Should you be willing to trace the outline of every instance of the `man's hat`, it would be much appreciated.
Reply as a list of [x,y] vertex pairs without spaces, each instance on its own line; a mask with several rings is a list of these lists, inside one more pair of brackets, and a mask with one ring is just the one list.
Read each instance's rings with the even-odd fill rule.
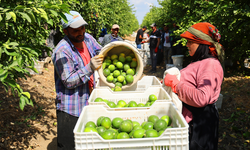
[[154,23],[150,25],[150,27],[154,27],[157,26],[156,23]]
[[78,28],[84,25],[88,25],[88,24],[78,12],[74,11],[70,11],[70,14],[65,13],[64,15],[66,16],[68,22],[66,23],[62,18],[61,20],[63,28],[64,29],[68,27],[74,28]]
[[112,26],[112,29],[114,29],[118,28],[119,30],[119,25],[115,24]]
[[143,28],[147,29],[147,26],[143,26]]

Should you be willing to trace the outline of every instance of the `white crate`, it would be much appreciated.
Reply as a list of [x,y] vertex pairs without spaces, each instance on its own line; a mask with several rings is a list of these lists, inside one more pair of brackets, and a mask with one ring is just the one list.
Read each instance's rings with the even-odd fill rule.
[[223,99],[223,95],[221,94],[220,94],[218,99],[215,104],[217,105],[215,106],[219,109],[221,109]]
[[88,101],[89,105],[103,105],[106,109],[115,111],[120,110],[136,110],[149,109],[149,107],[131,107],[115,108],[111,108],[104,102],[94,102],[95,99],[99,97],[103,99],[108,99],[106,100],[113,101],[116,105],[119,100],[123,100],[127,103],[128,103],[133,100],[134,101],[137,103],[144,103],[144,104],[148,101],[149,95],[153,94],[156,95],[156,96],[158,100],[154,103],[163,102],[172,102],[172,99],[166,91],[161,87],[150,87],[145,91],[127,91],[115,92],[107,88],[94,89],[91,94]]
[[[145,77],[141,77],[143,78],[141,79],[136,83],[130,87],[123,90],[124,91],[144,91],[149,87],[161,87],[162,85],[160,81],[154,76],[143,76]],[[110,88],[105,84],[103,83],[105,82],[101,82],[103,81],[99,79],[97,82],[96,87],[97,88]]]
[[[135,149],[133,150],[140,149],[147,149],[151,150],[151,148],[155,150],[162,148],[164,149],[166,145],[170,150],[189,150],[188,131],[188,125],[181,113],[180,113],[172,102],[163,102],[161,103],[156,103],[149,108],[151,109],[143,110],[119,111],[111,111],[107,110],[104,106],[98,105],[90,105],[84,107],[73,131],[75,140],[75,150],[110,149],[114,149],[112,150],[119,149]],[[83,132],[84,126],[88,121],[92,121],[96,122],[100,116],[108,116],[111,120],[116,117],[120,117],[123,119],[130,119],[133,121],[137,121],[141,124],[143,122],[147,120],[150,115],[156,115],[159,117],[166,115],[171,116],[172,120],[171,128],[166,129],[164,133],[160,137],[154,138],[149,138],[127,139],[122,139],[104,140],[99,134],[94,132],[90,133]]]

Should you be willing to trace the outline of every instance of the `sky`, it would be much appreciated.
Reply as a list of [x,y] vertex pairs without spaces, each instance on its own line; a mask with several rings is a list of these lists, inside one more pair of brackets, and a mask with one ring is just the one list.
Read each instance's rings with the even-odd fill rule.
[[135,15],[136,16],[138,21],[139,21],[139,25],[141,24],[145,15],[149,12],[151,7],[150,6],[152,5],[158,7],[159,7],[159,5],[157,1],[158,0],[128,0],[129,3],[134,5]]

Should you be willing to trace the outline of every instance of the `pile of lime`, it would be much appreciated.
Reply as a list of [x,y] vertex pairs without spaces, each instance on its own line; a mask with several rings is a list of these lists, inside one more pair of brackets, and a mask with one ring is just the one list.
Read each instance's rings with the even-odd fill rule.
[[161,136],[162,133],[168,128],[173,128],[170,126],[172,121],[170,117],[166,115],[165,115],[160,118],[156,115],[152,115],[148,117],[148,120],[140,124],[138,121],[133,121],[129,119],[123,120],[122,118],[118,117],[115,118],[111,120],[109,117],[101,116],[97,119],[96,123],[92,121],[88,121],[85,125],[84,133],[85,132],[95,132],[99,134],[102,138],[107,140],[114,139],[120,139],[141,138],[152,138]]
[[131,100],[133,101],[129,101],[127,104],[124,100],[119,100],[117,103],[116,105],[115,102],[107,100],[108,99],[104,99],[99,97],[95,98],[94,102],[104,102],[111,108],[116,108],[131,107],[149,107],[157,100],[157,96],[153,94],[152,94],[150,95],[149,96],[148,100],[145,104],[143,103],[136,103],[138,102]]
[[123,86],[134,82],[134,76],[136,72],[137,63],[137,59],[135,57],[134,53],[130,53],[130,54],[126,56],[124,53],[120,53],[119,55],[115,54],[105,56],[104,61],[102,67],[103,71],[103,75],[106,77],[106,81],[110,83],[112,83],[116,86],[115,87],[111,89],[114,91],[121,91]]

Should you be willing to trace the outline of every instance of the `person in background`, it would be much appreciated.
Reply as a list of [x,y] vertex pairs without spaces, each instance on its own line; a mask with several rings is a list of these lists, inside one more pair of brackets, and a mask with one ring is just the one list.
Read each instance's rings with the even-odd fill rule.
[[[172,39],[171,43],[172,41],[172,55],[182,55],[182,52],[181,47],[182,47],[181,43],[180,43],[176,45],[174,44],[176,44],[179,39],[180,41],[180,37],[176,36],[172,36],[171,40]],[[179,26],[176,25],[176,23],[173,23],[173,28],[174,26],[173,32],[179,29]]]
[[53,63],[55,68],[54,74],[56,93],[56,99],[57,129],[57,144],[58,150],[75,150],[74,135],[73,130],[84,106],[88,105],[88,99],[92,90],[93,90],[95,81],[94,80],[94,71],[98,69],[102,64],[103,60],[103,56],[96,55],[100,52],[102,47],[98,43],[91,35],[85,32],[85,26],[88,25],[87,23],[78,12],[74,11],[70,11],[69,14],[65,13],[67,19],[67,23],[62,20],[63,31],[66,36],[59,42],[53,51],[52,58]]
[[168,64],[172,64],[173,62],[171,57],[172,55],[172,49],[171,36],[172,32],[169,29],[169,27],[166,23],[164,26],[164,32],[163,32],[161,37],[162,41],[163,52],[164,54],[163,53],[164,57],[164,61],[165,65]]
[[181,37],[187,39],[187,46],[189,53],[192,58],[192,62],[185,68],[181,70],[180,82],[175,75],[167,74],[164,78],[164,85],[171,87],[172,91],[178,94],[179,99],[183,102],[183,108],[182,113],[185,119],[189,125],[189,150],[217,150],[218,146],[218,138],[219,116],[215,103],[218,100],[224,75],[222,65],[221,65],[224,59],[224,51],[222,47],[219,42],[221,36],[217,28],[211,24],[206,22],[202,22],[193,25],[185,32],[181,34]]
[[143,37],[144,31],[148,28],[145,26],[143,26],[143,28],[138,30],[137,33],[136,37],[135,42],[137,46],[137,48],[141,49],[141,43],[143,39]]
[[160,39],[161,35],[159,31],[157,30],[157,26],[154,22],[152,25],[149,26],[151,27],[153,31],[151,32],[149,41],[146,42],[150,42],[150,54],[152,69],[149,71],[152,73],[156,73],[157,58],[157,54],[160,43]]
[[109,43],[115,41],[123,41],[123,39],[118,35],[119,29],[119,25],[115,24],[114,24],[111,29],[111,34],[107,34],[105,35],[101,44],[103,46],[104,46]]

